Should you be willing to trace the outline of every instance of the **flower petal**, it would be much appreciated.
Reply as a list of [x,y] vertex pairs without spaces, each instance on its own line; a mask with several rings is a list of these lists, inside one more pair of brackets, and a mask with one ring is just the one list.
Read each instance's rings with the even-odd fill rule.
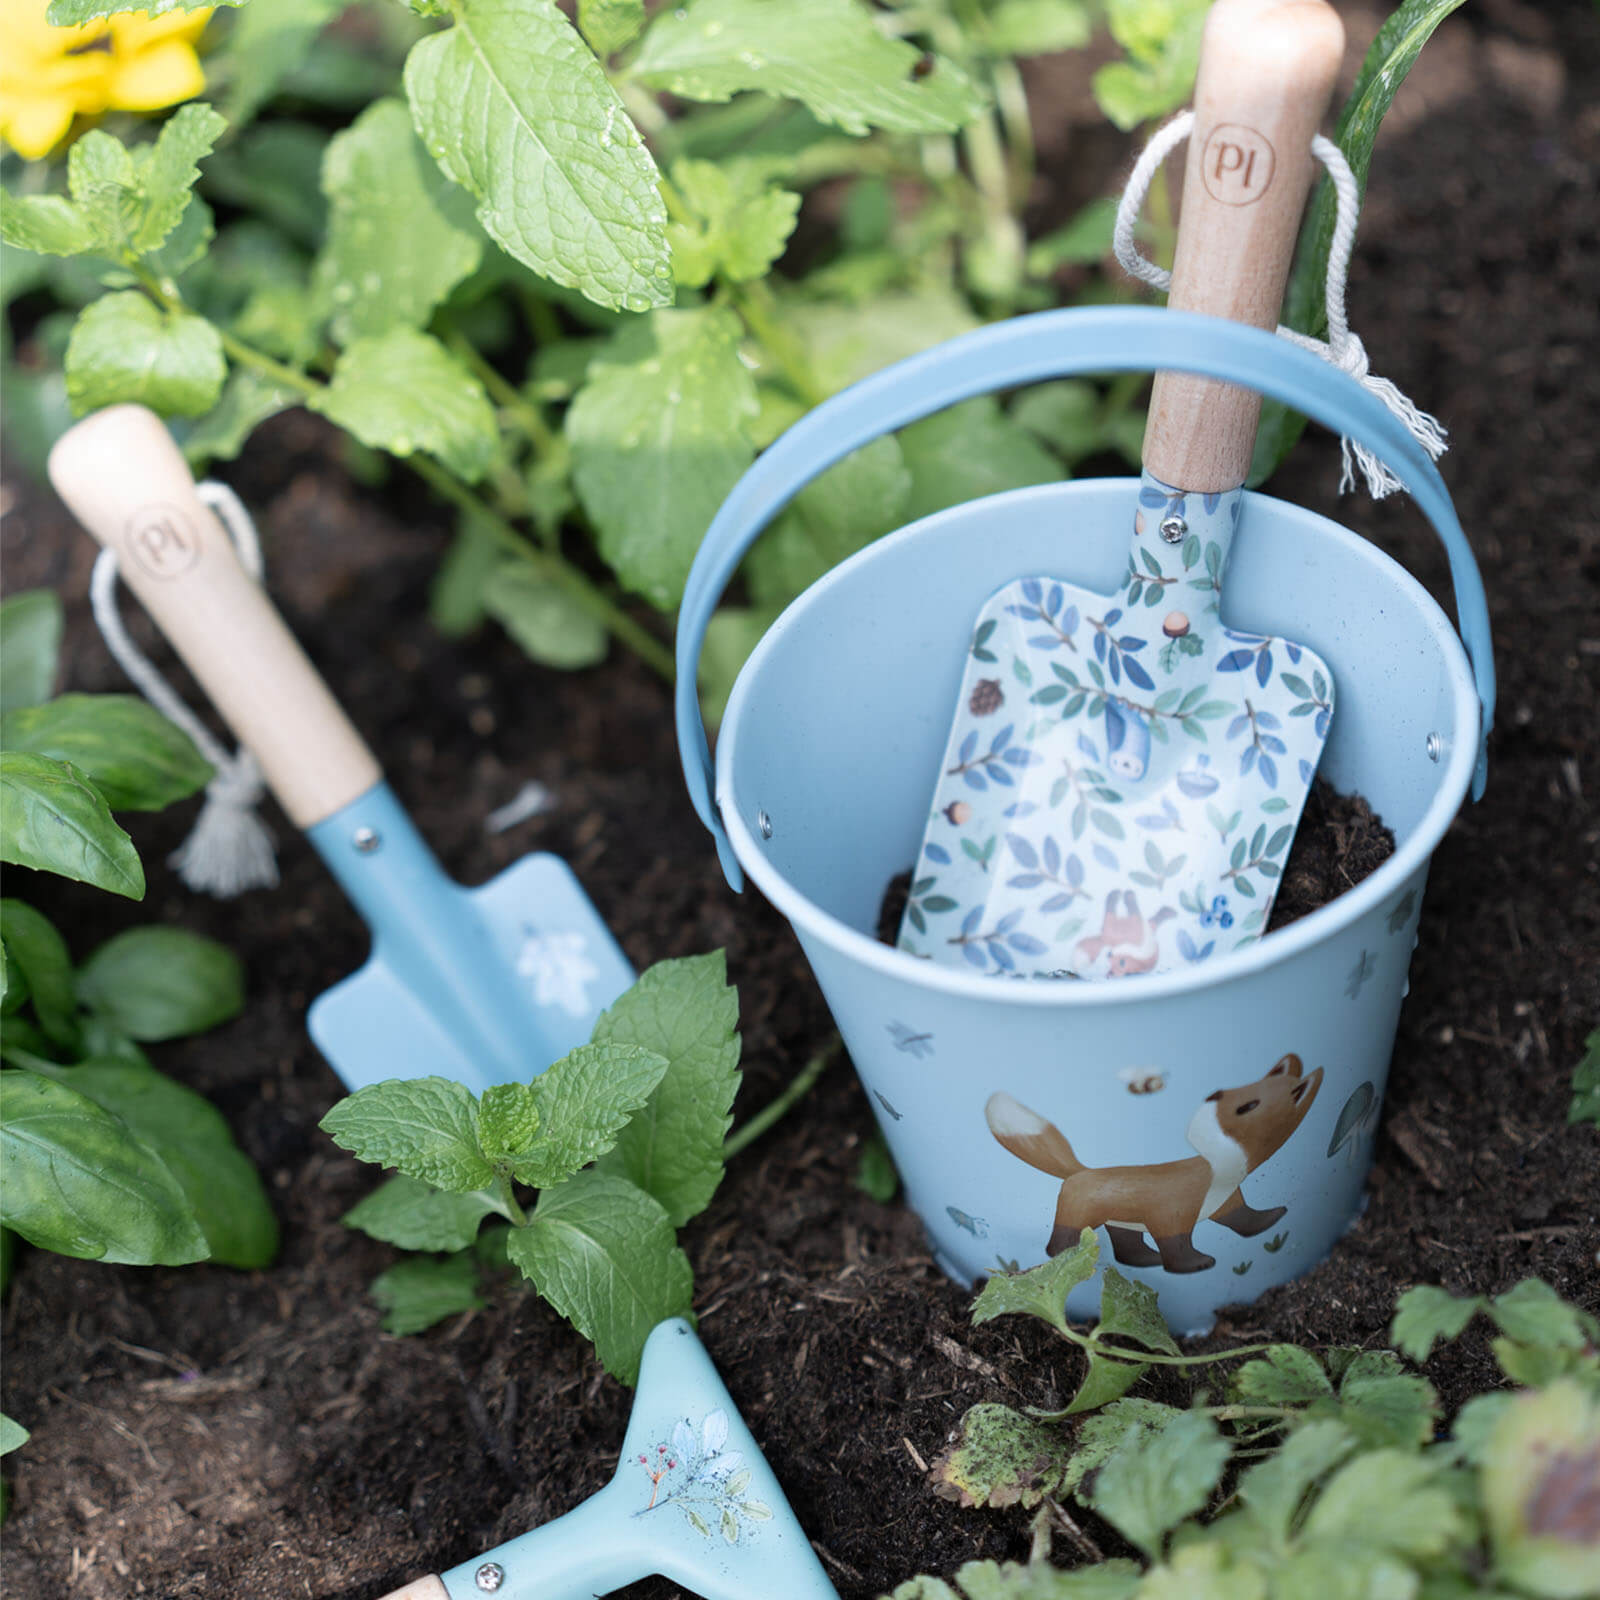
[[119,54],[115,59],[110,86],[109,105],[114,108],[141,111],[160,109],[198,95],[204,88],[204,74],[192,44],[174,38],[141,52],[131,58]]

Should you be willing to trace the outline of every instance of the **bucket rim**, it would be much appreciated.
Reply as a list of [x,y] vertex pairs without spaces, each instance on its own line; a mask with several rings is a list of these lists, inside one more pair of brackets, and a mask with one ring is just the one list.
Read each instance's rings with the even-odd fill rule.
[[791,602],[765,632],[739,672],[720,726],[715,753],[715,804],[738,862],[767,899],[797,930],[818,937],[844,957],[883,975],[949,996],[1047,1007],[1099,1006],[1187,995],[1278,967],[1359,920],[1424,870],[1466,797],[1477,762],[1483,714],[1468,655],[1458,633],[1435,599],[1403,565],[1371,542],[1322,513],[1257,491],[1246,491],[1246,501],[1282,508],[1319,523],[1318,535],[1355,551],[1405,589],[1438,642],[1449,672],[1458,724],[1431,801],[1411,834],[1388,859],[1358,885],[1278,931],[1205,962],[1140,977],[1133,985],[1109,981],[1055,982],[998,979],[914,957],[843,922],[800,892],[768,859],[736,806],[732,776],[746,702],[764,661],[798,620],[832,589],[936,523],[981,505],[1055,499],[1080,488],[1138,487],[1138,478],[1073,479],[1005,491],[932,513],[886,535],[841,562]]

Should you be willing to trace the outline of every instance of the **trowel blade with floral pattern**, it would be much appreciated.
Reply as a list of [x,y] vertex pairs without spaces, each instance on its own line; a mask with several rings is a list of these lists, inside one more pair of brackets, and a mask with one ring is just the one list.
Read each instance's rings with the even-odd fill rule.
[[1329,667],[1308,648],[1285,639],[1230,630],[1221,620],[1222,583],[1245,492],[1187,495],[1146,473],[1140,485],[1129,566],[1120,588],[1107,595],[1047,577],[1022,578],[997,592],[980,613],[897,943],[912,954],[1001,976],[1105,978],[1154,972],[1209,959],[1260,937],[1330,724],[1334,691]]

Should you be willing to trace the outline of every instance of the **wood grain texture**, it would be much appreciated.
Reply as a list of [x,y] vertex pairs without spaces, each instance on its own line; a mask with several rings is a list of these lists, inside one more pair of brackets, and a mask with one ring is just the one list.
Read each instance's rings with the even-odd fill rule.
[[393,1592],[380,1600],[450,1600],[447,1591],[441,1580],[435,1576],[428,1576],[414,1581],[402,1588]]
[[[1326,0],[1217,0],[1207,18],[1194,102],[1195,123],[1189,139],[1169,306],[1271,329],[1277,325],[1302,214],[1317,165],[1309,150],[1328,105],[1343,51],[1343,25]],[[1144,453],[1145,466],[1167,484],[1193,491],[1219,491],[1239,486],[1249,469],[1260,402],[1255,392],[1187,375],[1163,372],[1153,389]]]
[[63,434],[50,455],[50,478],[63,500],[98,542],[118,554],[120,572],[240,741],[253,752],[282,807],[298,827],[308,828],[355,799],[382,779],[378,765],[263,591],[241,568],[228,535],[198,496],[189,469],[160,419],[143,407],[121,404],[96,413]]

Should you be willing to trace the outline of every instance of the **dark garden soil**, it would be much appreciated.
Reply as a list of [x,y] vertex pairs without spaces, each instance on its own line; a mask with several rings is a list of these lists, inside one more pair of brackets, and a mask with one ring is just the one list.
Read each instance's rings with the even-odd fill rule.
[[[1350,302],[1377,368],[1447,420],[1454,442],[1443,468],[1485,570],[1503,687],[1486,798],[1463,813],[1436,854],[1363,1218],[1320,1269],[1220,1322],[1215,1336],[1379,1345],[1398,1290],[1418,1280],[1491,1293],[1536,1273],[1581,1302],[1600,1303],[1600,1138],[1564,1122],[1570,1072],[1600,1014],[1600,399],[1600,19],[1587,0],[1540,6],[1483,0],[1449,22],[1424,57],[1376,161]],[[16,1600],[263,1597],[366,1600],[562,1513],[611,1474],[631,1401],[563,1321],[508,1284],[488,1308],[413,1339],[384,1336],[365,1286],[392,1255],[338,1222],[373,1179],[316,1130],[340,1086],[304,1035],[305,1004],[365,957],[365,932],[307,845],[279,818],[283,886],[226,904],[189,897],[158,864],[188,828],[188,814],[133,821],[153,882],[142,907],[8,876],[58,915],[77,953],[133,921],[179,922],[228,942],[248,965],[250,1004],[225,1030],[156,1051],[160,1066],[213,1097],[268,1180],[284,1236],[271,1271],[123,1269],[25,1251],[5,1311],[5,1409],[34,1431],[10,1469],[4,1588]],[[636,964],[725,946],[741,999],[745,1074],[738,1118],[763,1106],[829,1039],[832,1024],[786,924],[755,895],[729,894],[678,776],[667,689],[630,659],[572,678],[535,670],[498,632],[450,644],[429,627],[424,602],[448,522],[406,476],[376,495],[352,481],[324,427],[298,413],[267,426],[228,476],[260,516],[276,595],[451,872],[476,883],[531,848],[567,858]],[[873,1121],[855,1077],[837,1061],[800,1107],[735,1162],[710,1210],[686,1230],[702,1336],[844,1597],[873,1596],[913,1573],[1027,1551],[1025,1516],[964,1510],[933,1497],[922,1469],[972,1402],[1061,1403],[1073,1363],[1044,1336],[1007,1321],[972,1330],[966,1296],[935,1270],[914,1217],[869,1199],[853,1181]],[[77,689],[123,688],[85,614],[91,546],[49,496],[15,479],[1,527],[8,590],[50,583],[69,601],[67,683]],[[1333,501],[1338,448],[1321,436],[1302,444],[1273,490],[1358,526],[1448,600],[1443,561],[1411,507]],[[1046,128],[1039,225],[1068,214],[1099,138]],[[1429,1367],[1447,1401],[1494,1380],[1482,1339]],[[556,809],[494,837],[482,819],[534,778],[551,789]],[[1351,11],[1351,32],[1362,45],[1376,23]],[[628,1592],[661,1600],[676,1590],[657,1581]]]

